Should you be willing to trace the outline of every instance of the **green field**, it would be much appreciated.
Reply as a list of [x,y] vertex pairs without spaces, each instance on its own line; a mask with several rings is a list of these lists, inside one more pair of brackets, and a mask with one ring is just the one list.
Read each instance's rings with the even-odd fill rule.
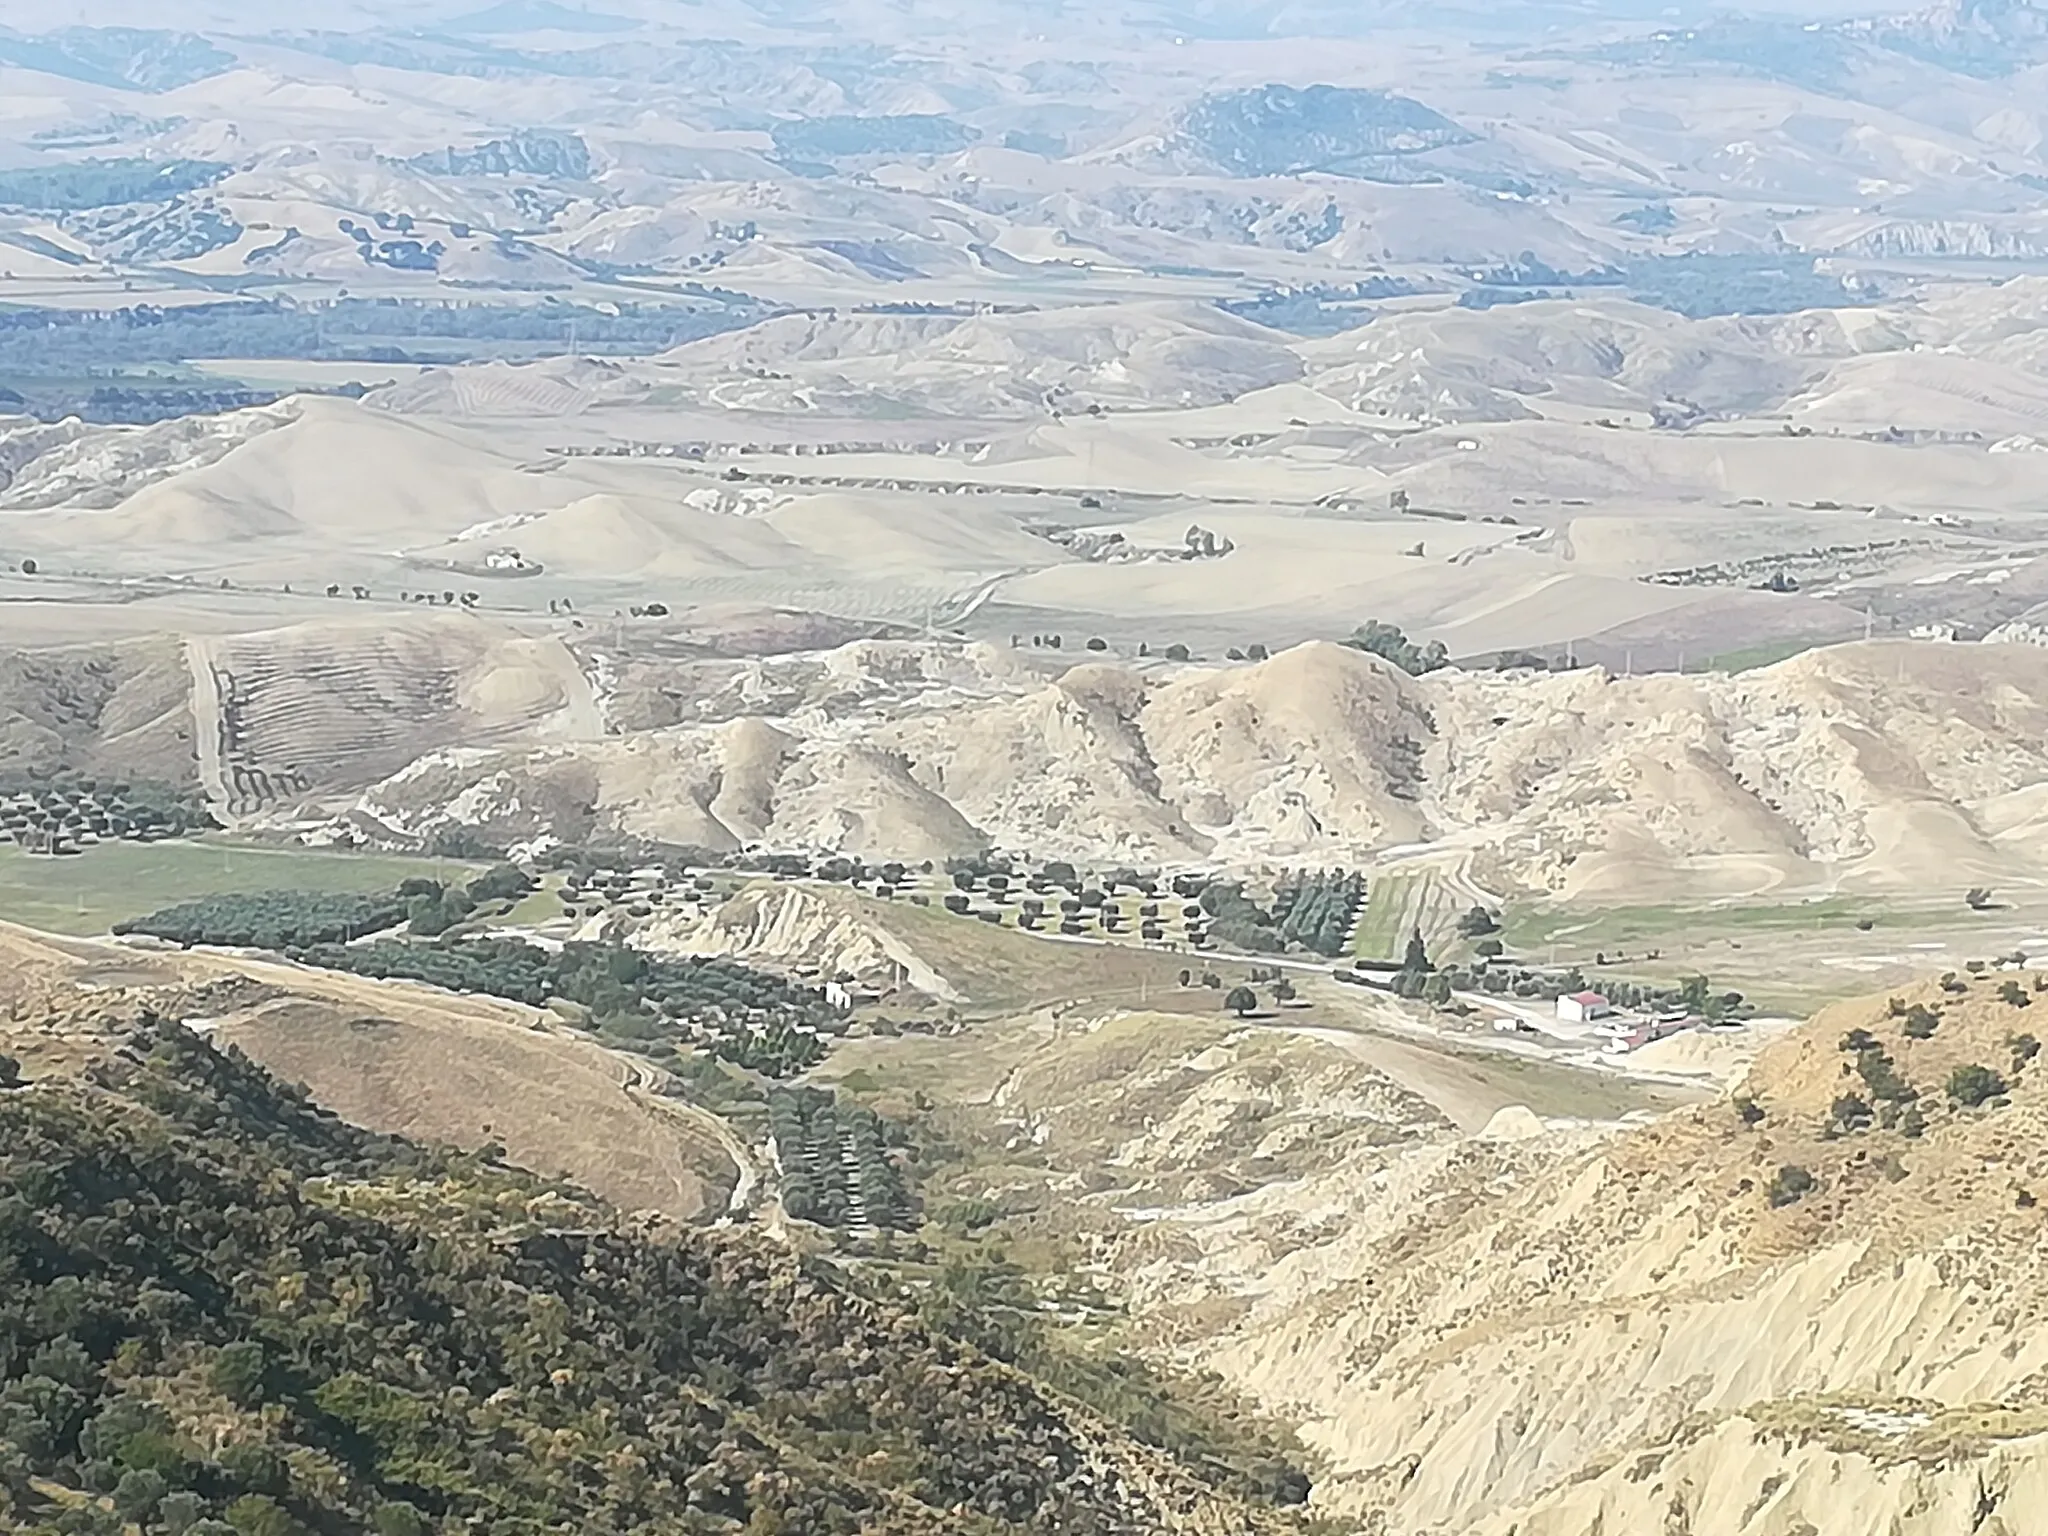
[[1728,651],[1709,657],[1701,671],[1737,673],[1773,665],[1815,648],[1822,642],[1810,639],[1788,639]]
[[1464,951],[1464,942],[1457,937],[1456,922],[1472,903],[1440,868],[1420,863],[1397,873],[1371,873],[1367,883],[1367,903],[1354,934],[1350,954],[1366,959],[1401,960],[1412,933],[1421,931],[1433,957],[1442,960]]
[[1512,904],[1504,915],[1504,937],[1509,953],[1534,963],[1577,964],[1593,975],[1602,963],[1628,979],[1669,983],[1696,973],[1743,992],[1762,1007],[1797,1014],[1834,999],[1868,993],[1975,959],[1989,959],[2018,948],[2039,948],[2035,937],[2048,927],[2048,904],[2030,890],[2018,904],[1975,913],[1956,898],[1878,896],[1593,908],[1553,904]]
[[1535,958],[1540,948],[1554,943],[1575,953],[1593,948],[1619,949],[1666,940],[1684,941],[1733,933],[1814,933],[1829,930],[1854,930],[1859,920],[1883,928],[1923,927],[1937,915],[1931,912],[1917,912],[1883,900],[1833,897],[1809,902],[1771,902],[1699,906],[1654,905],[1606,908],[1539,906],[1510,908],[1504,925],[1510,946]]
[[68,857],[33,856],[11,847],[0,848],[0,919],[56,933],[90,935],[107,932],[114,923],[205,895],[285,888],[365,892],[391,888],[407,877],[454,878],[474,874],[481,866],[460,861],[297,848],[275,848],[208,839],[149,843],[109,842]]
[[533,927],[559,918],[564,914],[559,894],[563,886],[561,875],[548,875],[525,897],[515,904],[497,921],[509,926],[520,927]]
[[1366,907],[1356,926],[1352,947],[1352,954],[1366,959],[1398,959],[1411,931],[1410,913],[1414,908],[1418,885],[1428,876],[1416,875],[1376,876],[1368,880]]

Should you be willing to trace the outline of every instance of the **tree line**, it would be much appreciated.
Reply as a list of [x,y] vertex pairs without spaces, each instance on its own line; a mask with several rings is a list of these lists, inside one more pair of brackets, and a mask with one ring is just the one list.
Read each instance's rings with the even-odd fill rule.
[[511,937],[457,936],[429,942],[383,937],[366,944],[323,943],[286,951],[290,959],[373,978],[411,980],[543,1007],[558,998],[586,1010],[591,1029],[616,1041],[662,1054],[698,1043],[720,1058],[771,1077],[789,1077],[821,1061],[829,1049],[828,1037],[843,1029],[842,1015],[818,990],[722,957],[661,958],[618,943],[566,943],[556,950]]
[[260,948],[290,954],[314,945],[342,944],[396,926],[407,917],[409,902],[397,892],[356,893],[280,889],[215,895],[180,904],[113,925],[116,935],[141,934],[188,946],[195,944]]

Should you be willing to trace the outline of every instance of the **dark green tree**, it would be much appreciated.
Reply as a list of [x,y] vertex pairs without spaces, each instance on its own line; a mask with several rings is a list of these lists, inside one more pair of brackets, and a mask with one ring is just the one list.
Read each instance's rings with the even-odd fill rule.
[[123,1472],[112,1492],[112,1501],[115,1509],[124,1519],[146,1526],[157,1511],[160,1502],[170,1490],[168,1483],[162,1474],[152,1468],[141,1468]]
[[1448,652],[1441,642],[1433,641],[1424,646],[1417,646],[1396,626],[1377,620],[1370,620],[1356,629],[1350,638],[1343,642],[1347,646],[1379,657],[1415,676],[1442,668],[1448,664]]
[[381,1504],[373,1514],[372,1525],[378,1536],[428,1536],[430,1527],[426,1519],[415,1506],[402,1500]]
[[1423,936],[1418,928],[1412,931],[1404,952],[1402,970],[1425,975],[1435,970],[1435,966],[1429,955]]
[[1968,1064],[1955,1067],[1946,1084],[1949,1097],[1964,1107],[1975,1108],[2003,1095],[2009,1090],[2004,1078],[1993,1070],[1977,1064]]
[[205,1503],[197,1493],[189,1490],[176,1490],[165,1495],[159,1502],[157,1508],[158,1523],[168,1536],[186,1536],[201,1520],[205,1511]]
[[1499,932],[1500,925],[1496,915],[1483,906],[1474,904],[1459,920],[1457,927],[1460,934],[1467,937],[1477,938]]
[[252,1406],[262,1400],[267,1368],[264,1349],[253,1340],[241,1340],[223,1346],[216,1355],[209,1372],[213,1386],[231,1401],[241,1406]]
[[1817,1180],[1807,1168],[1794,1164],[1788,1164],[1781,1167],[1773,1177],[1766,1191],[1769,1204],[1775,1207],[1783,1207],[1797,1202],[1817,1186]]

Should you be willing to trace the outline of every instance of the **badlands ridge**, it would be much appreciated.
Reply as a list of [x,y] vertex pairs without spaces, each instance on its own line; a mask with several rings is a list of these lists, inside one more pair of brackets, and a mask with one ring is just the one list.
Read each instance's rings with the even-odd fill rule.
[[588,707],[643,723],[652,707],[676,723],[593,739],[546,740],[578,707],[531,678],[577,674],[548,665],[544,647],[450,688],[546,706],[519,727],[517,745],[433,750],[362,790],[339,823],[376,841],[404,842],[460,825],[506,842],[620,836],[725,849],[760,843],[923,860],[999,846],[1042,853],[1171,863],[1340,862],[1429,841],[1468,855],[1474,874],[1512,889],[1568,895],[1751,892],[1837,882],[1865,889],[1972,883],[2038,865],[2048,847],[2048,651],[2030,645],[1876,642],[1825,648],[1746,674],[1619,676],[1595,667],[1565,673],[1436,671],[1418,678],[1349,647],[1314,642],[1251,665],[1083,662],[1050,679],[1013,652],[985,645],[860,641],[831,651],[666,667],[658,700],[599,689]]

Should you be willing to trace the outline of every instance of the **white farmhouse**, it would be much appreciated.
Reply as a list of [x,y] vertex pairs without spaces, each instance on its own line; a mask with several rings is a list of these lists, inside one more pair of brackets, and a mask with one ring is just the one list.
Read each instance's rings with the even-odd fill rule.
[[1613,1011],[1611,1003],[1604,995],[1591,991],[1582,991],[1577,993],[1562,995],[1556,1000],[1556,1015],[1562,1022],[1587,1023],[1609,1016]]

